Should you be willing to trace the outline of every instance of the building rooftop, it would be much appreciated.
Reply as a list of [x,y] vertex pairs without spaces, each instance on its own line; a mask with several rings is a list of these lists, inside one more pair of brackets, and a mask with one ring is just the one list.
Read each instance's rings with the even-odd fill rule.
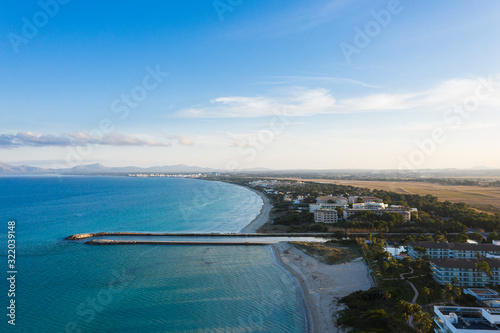
[[500,246],[492,244],[487,244],[481,243],[477,244],[463,243],[446,243],[442,242],[422,241],[414,241],[416,242],[411,242],[407,245],[414,247],[420,247],[432,249],[445,249],[467,251],[496,251],[500,252]]
[[493,296],[494,295],[498,296],[498,293],[495,291],[491,289],[487,288],[469,288],[467,289],[477,295],[484,296],[489,295]]
[[346,198],[339,196],[320,196],[318,197],[317,198],[317,199],[326,200],[338,200],[340,199],[347,200]]
[[436,266],[443,268],[457,268],[472,269],[476,268],[476,264],[478,264],[484,261],[487,262],[490,268],[500,268],[500,260],[494,259],[485,258],[479,259],[470,259],[448,258],[440,258],[436,259],[430,259],[430,262]]
[[481,303],[485,305],[486,307],[493,308],[500,308],[500,300],[498,299],[487,299],[485,300],[481,300]]
[[492,323],[487,320],[483,315],[483,308],[471,308],[449,307],[435,307],[435,313],[436,310],[442,314],[448,323],[449,322],[456,330],[469,330],[473,331],[475,330],[484,332],[485,331],[500,331],[500,329],[496,323]]

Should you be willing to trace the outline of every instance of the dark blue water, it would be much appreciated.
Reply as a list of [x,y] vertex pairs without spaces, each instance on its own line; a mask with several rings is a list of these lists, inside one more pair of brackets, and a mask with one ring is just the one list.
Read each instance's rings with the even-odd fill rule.
[[188,179],[164,178],[92,177],[0,177],[0,244],[4,279],[0,284],[2,307],[0,331],[14,331],[7,323],[7,229],[9,220],[16,220],[16,332],[303,332],[303,315],[298,301],[295,287],[287,274],[275,264],[268,247],[221,246],[91,246],[63,240],[70,234],[87,232],[108,231],[193,232],[237,232],[259,213],[262,201],[256,194],[244,188],[228,184]]

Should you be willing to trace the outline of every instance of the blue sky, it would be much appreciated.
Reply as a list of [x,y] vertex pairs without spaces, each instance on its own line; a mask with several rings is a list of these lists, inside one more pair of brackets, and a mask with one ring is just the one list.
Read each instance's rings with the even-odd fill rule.
[[54,0],[17,2],[9,0],[0,3],[0,120],[0,162],[51,167],[64,167],[99,162],[109,166],[186,164],[228,169],[259,167],[290,169],[379,168],[406,169],[486,166],[500,168],[500,115],[500,45],[496,41],[500,31],[500,2],[442,1],[438,2],[396,1],[308,1],[289,0],[151,1],[110,3]]

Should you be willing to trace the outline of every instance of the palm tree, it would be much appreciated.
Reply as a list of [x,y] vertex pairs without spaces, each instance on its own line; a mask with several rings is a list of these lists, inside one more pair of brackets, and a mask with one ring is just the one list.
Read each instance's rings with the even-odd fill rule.
[[431,293],[431,292],[430,288],[426,287],[425,286],[422,290],[426,298],[426,303],[428,303],[429,302],[428,297]]

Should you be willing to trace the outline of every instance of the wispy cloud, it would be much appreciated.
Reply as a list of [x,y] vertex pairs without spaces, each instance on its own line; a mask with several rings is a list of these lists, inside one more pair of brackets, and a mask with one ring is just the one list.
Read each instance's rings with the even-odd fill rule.
[[[391,126],[392,131],[402,131],[406,132],[419,131],[428,131],[437,128],[446,128],[454,125],[449,122],[442,119],[442,121],[416,122],[411,123],[397,126]],[[488,123],[482,122],[470,122],[463,124],[453,130],[467,130],[465,131],[486,129],[499,127],[500,125],[498,122],[492,122]],[[382,126],[381,130],[387,130],[388,128]]]
[[49,146],[75,146],[96,145],[119,146],[155,146],[160,147],[171,146],[170,143],[159,142],[148,138],[143,138],[133,135],[128,135],[116,133],[105,134],[101,136],[80,132],[74,133],[74,132],[58,135],[34,133],[29,131],[27,132],[19,132],[16,134],[0,134],[0,148],[38,147]]
[[319,0],[304,6],[299,2],[295,5],[292,3],[287,7],[277,12],[269,10],[269,14],[265,13],[258,18],[253,17],[240,28],[227,31],[227,36],[231,38],[244,38],[255,35],[264,35],[267,37],[279,37],[285,35],[297,33],[309,30],[331,21],[337,17],[345,7],[349,4],[349,0]]
[[182,135],[170,135],[164,134],[164,137],[168,139],[176,142],[181,145],[185,146],[189,146],[194,145],[194,141],[193,140],[190,136]]
[[488,80],[483,78],[473,79],[455,79],[446,81],[426,90],[403,93],[381,93],[337,100],[328,89],[316,88],[292,87],[272,95],[248,97],[240,96],[219,97],[211,100],[209,105],[183,109],[178,112],[176,116],[188,118],[246,118],[270,116],[279,113],[297,117],[302,116],[311,116],[319,114],[354,113],[415,110],[422,111],[430,111],[441,110],[466,101],[469,97],[474,96],[480,89],[482,94],[489,93],[488,99],[481,100],[481,106],[489,107],[494,106],[500,106],[500,76],[496,75],[491,81],[492,85],[483,86]]
[[268,76],[270,77],[265,77],[263,82],[259,82],[259,84],[270,84],[268,85],[277,84],[286,84],[291,85],[304,84],[314,82],[320,83],[324,82],[338,84],[350,84],[357,85],[369,88],[379,88],[381,87],[360,81],[348,78],[337,77],[319,76]]

